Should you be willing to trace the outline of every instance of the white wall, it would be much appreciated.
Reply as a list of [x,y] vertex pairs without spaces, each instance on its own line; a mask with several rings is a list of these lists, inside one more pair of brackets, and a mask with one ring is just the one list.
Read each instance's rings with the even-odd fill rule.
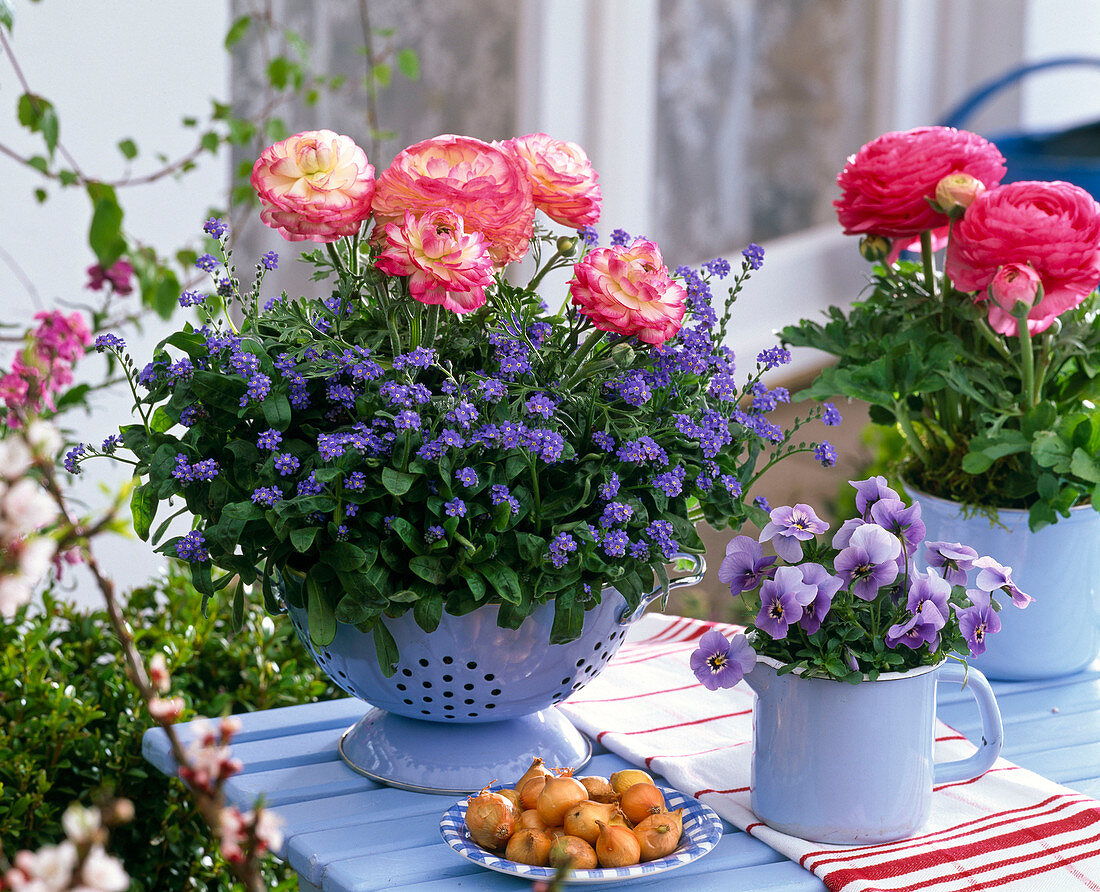
[[[32,90],[55,103],[61,123],[60,139],[87,175],[109,180],[127,175],[127,164],[115,145],[120,138],[133,138],[142,152],[132,164],[134,175],[152,172],[159,166],[154,156],[159,151],[174,159],[193,148],[199,133],[179,126],[184,115],[206,116],[212,97],[224,101],[228,94],[228,58],[221,46],[228,23],[228,3],[221,0],[190,0],[186,3],[155,3],[139,0],[88,3],[69,0],[42,3],[14,0],[15,24],[11,44]],[[91,206],[83,190],[49,188],[51,198],[40,206],[31,194],[42,178],[0,154],[0,323],[28,325],[36,311],[78,306],[92,295],[84,290],[85,269],[95,261],[86,241]],[[227,176],[227,160],[206,156],[199,169],[178,182],[170,177],[151,185],[118,190],[126,215],[123,226],[129,235],[169,253],[199,235],[207,206],[222,203]],[[146,543],[104,536],[97,547],[102,563],[124,589],[148,579],[159,563]],[[41,140],[19,127],[13,114],[21,88],[6,59],[0,59],[0,142],[24,154],[41,152]],[[128,400],[100,401],[90,418],[72,417],[76,439],[98,442],[128,418]],[[124,467],[93,461],[78,492],[92,504],[103,503],[98,481],[125,479]],[[164,330],[150,318],[146,336],[130,344],[139,363]],[[3,255],[10,255],[35,288],[31,294]],[[103,358],[93,354],[85,360],[86,374],[102,371]],[[82,576],[77,597],[84,602],[96,596]],[[0,346],[0,365],[9,365],[13,346]]]

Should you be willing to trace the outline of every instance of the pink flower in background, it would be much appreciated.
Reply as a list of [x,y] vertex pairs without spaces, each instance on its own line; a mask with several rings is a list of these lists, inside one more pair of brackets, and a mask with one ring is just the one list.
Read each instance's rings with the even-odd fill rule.
[[511,152],[470,137],[446,135],[420,142],[402,151],[379,177],[372,209],[376,223],[376,237],[381,238],[388,223],[402,223],[406,210],[418,216],[434,210],[448,208],[463,218],[465,232],[478,232],[485,236],[493,262],[497,266],[521,259],[526,253],[532,233],[535,208],[532,198],[532,187],[522,164]]
[[[1028,328],[1032,334],[1046,330],[1058,316],[1082,302],[1100,282],[1100,206],[1085,189],[1065,182],[1022,181],[1004,185],[979,195],[956,224],[946,256],[945,272],[960,291],[977,292],[975,300],[985,300],[987,290],[1004,267],[1030,268],[1042,283],[1042,297],[1028,313]],[[990,325],[1005,335],[1017,334],[1017,322],[998,302],[990,306]],[[1026,278],[1018,284],[1031,287]]]
[[40,323],[30,335],[28,347],[13,359],[11,371],[0,377],[0,398],[10,411],[5,420],[12,428],[21,427],[23,416],[36,414],[44,408],[55,409],[54,395],[72,382],[72,366],[91,342],[91,334],[81,315],[76,312],[66,316],[57,310],[49,313],[41,312],[34,317]]
[[85,287],[91,290],[101,290],[106,283],[110,283],[114,293],[121,295],[129,295],[133,290],[132,279],[134,271],[132,266],[126,259],[119,259],[106,270],[97,263],[87,268],[89,279]]
[[951,174],[968,173],[988,189],[998,184],[1005,174],[1005,159],[993,144],[973,133],[944,127],[923,127],[908,131],[889,132],[868,143],[849,159],[836,179],[842,194],[833,204],[846,234],[873,234],[892,238],[911,237],[947,224],[947,216],[929,205],[941,180]]
[[429,212],[418,218],[407,210],[402,224],[388,223],[385,227],[385,246],[376,263],[378,268],[391,275],[409,275],[409,293],[417,300],[427,304],[440,304],[456,313],[466,313],[485,304],[485,287],[492,282],[492,264],[485,236],[479,232],[465,233],[463,219],[451,209],[444,208]]
[[589,317],[597,329],[624,335],[632,335],[649,344],[659,345],[679,332],[684,317],[686,294],[682,286],[671,278],[656,244],[644,239],[637,239],[629,246],[614,246],[595,250],[574,266],[575,277],[569,283],[573,304],[581,307],[580,312]]
[[341,237],[354,235],[370,213],[375,189],[375,172],[362,149],[349,138],[327,130],[301,132],[265,149],[253,167],[251,182],[261,202],[261,218],[265,224],[277,230],[289,241],[333,242]]
[[602,197],[597,175],[583,149],[577,144],[556,139],[543,133],[534,133],[504,142],[522,162],[532,185],[534,205],[556,222],[575,229],[594,224],[599,220]]

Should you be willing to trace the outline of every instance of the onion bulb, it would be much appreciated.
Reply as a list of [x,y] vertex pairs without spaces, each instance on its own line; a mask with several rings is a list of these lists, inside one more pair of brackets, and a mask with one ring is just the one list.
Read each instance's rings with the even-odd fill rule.
[[546,776],[537,775],[530,778],[526,781],[518,788],[520,807],[525,810],[532,809],[536,807],[538,797],[542,790],[547,778]]
[[541,830],[526,828],[516,831],[508,842],[505,851],[505,857],[509,860],[524,864],[536,866],[547,866],[552,841],[549,835]]
[[644,783],[638,783],[629,787],[622,793],[619,805],[626,817],[634,824],[639,823],[649,815],[659,813],[665,810],[665,800],[660,790],[655,785]]
[[506,798],[512,803],[517,815],[523,810],[519,801],[519,792],[515,789],[509,788],[505,788],[498,791],[497,792]]
[[600,834],[594,847],[600,866],[606,868],[613,868],[629,866],[639,863],[641,855],[641,846],[633,831],[623,826],[612,825],[599,821]]
[[540,757],[535,757],[531,765],[515,783],[515,789],[520,790],[526,781],[533,777],[539,776],[544,777],[550,776],[552,772],[545,767],[544,760]]
[[607,778],[596,776],[586,776],[579,779],[586,789],[588,793],[588,798],[593,801],[603,803],[607,803],[616,802],[619,795],[615,792]]
[[485,788],[476,796],[469,797],[465,817],[465,824],[471,839],[479,846],[494,851],[503,848],[515,830],[516,818],[512,803],[507,798]]
[[642,861],[649,861],[664,857],[672,853],[678,846],[682,831],[682,808],[673,813],[664,812],[650,815],[637,825],[633,831],[640,845]]
[[587,798],[587,792],[581,783],[567,772],[561,775],[547,778],[540,792],[535,806],[541,818],[550,826],[562,825],[565,814],[574,806]]
[[592,869],[598,867],[598,859],[595,851],[591,845],[584,840],[570,835],[562,835],[557,838],[551,846],[549,854],[549,866],[556,868],[585,869]]
[[627,827],[626,819],[622,812],[616,805],[609,803],[599,803],[589,800],[584,800],[576,805],[567,812],[563,820],[563,828],[566,834],[581,838],[594,845],[599,835],[598,821]]
[[650,775],[643,771],[638,769],[625,769],[611,774],[610,779],[611,786],[615,792],[621,795],[629,787],[639,783],[645,783],[653,785],[653,780]]
[[537,810],[532,808],[522,811],[517,825],[517,829],[534,829],[544,831],[548,829],[548,825],[542,819],[538,814]]

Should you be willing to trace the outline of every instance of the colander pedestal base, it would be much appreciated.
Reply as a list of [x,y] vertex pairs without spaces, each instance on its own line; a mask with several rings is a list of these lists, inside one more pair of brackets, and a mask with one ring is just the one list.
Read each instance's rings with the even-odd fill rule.
[[374,708],[343,734],[338,747],[342,759],[354,771],[390,786],[415,791],[455,796],[476,792],[494,781],[510,782],[522,776],[536,756],[541,757],[549,768],[568,767],[578,770],[588,763],[592,753],[591,743],[553,706],[527,716],[495,722],[460,724],[411,719]]

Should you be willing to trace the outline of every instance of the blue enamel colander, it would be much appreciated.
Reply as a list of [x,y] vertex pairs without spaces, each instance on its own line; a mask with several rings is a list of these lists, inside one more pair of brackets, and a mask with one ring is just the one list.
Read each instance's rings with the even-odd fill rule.
[[677,555],[693,564],[690,573],[650,592],[633,611],[615,588],[604,588],[600,604],[586,613],[582,633],[574,642],[549,644],[554,604],[541,605],[515,630],[497,626],[497,606],[486,606],[461,617],[444,614],[437,630],[428,634],[416,624],[411,611],[396,619],[382,618],[397,644],[400,655],[396,673],[387,679],[379,667],[373,637],[349,625],[339,623],[334,641],[322,648],[310,643],[306,609],[290,607],[288,611],[297,633],[329,678],[346,692],[388,712],[419,720],[460,723],[492,722],[528,715],[563,701],[594,678],[619,649],[631,624],[652,604],[673,589],[698,584],[705,571],[705,562],[699,555]]

